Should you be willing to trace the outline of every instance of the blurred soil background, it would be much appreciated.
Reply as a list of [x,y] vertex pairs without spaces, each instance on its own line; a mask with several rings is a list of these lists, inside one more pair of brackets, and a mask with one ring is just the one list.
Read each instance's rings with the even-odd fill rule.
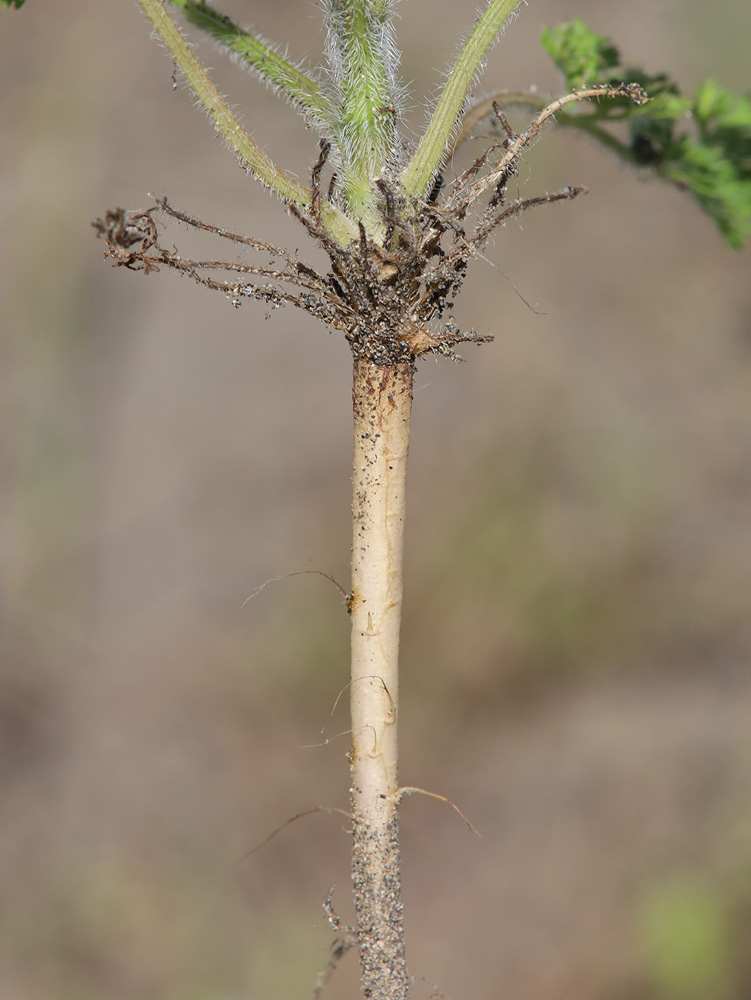
[[[291,816],[315,806],[347,807],[346,698],[348,623],[340,592],[319,575],[292,576],[243,601],[265,579],[316,568],[347,585],[350,536],[350,355],[344,343],[304,315],[231,304],[170,274],[143,276],[109,267],[89,223],[110,207],[147,207],[151,191],[199,217],[294,248],[307,246],[305,233],[241,171],[173,75],[135,3],[32,1],[0,18],[0,579],[2,583],[0,714],[0,1000],[290,1000],[309,997],[333,937],[320,905],[332,885],[335,909],[350,922],[348,838],[341,815],[319,813],[289,825],[259,852],[243,856]],[[476,839],[451,809],[415,796],[403,806],[406,924],[415,995],[495,1000],[745,1000],[751,988],[751,256],[727,250],[706,218],[680,193],[626,171],[583,140],[549,130],[518,174],[525,194],[573,183],[589,186],[588,198],[526,214],[503,231],[469,279],[458,313],[464,324],[496,335],[494,345],[465,350],[466,365],[425,359],[418,370],[410,481],[403,658],[402,781],[450,796],[483,833]],[[751,9],[746,2],[533,2],[493,52],[483,87],[560,87],[537,41],[541,26],[578,16],[615,38],[628,58],[671,74],[688,90],[709,74],[732,89],[747,89]],[[476,4],[403,0],[398,27],[415,128]],[[263,87],[202,44],[216,78],[268,152],[305,181],[316,154],[313,136]],[[321,52],[320,14],[308,0],[234,0],[222,8],[298,54]],[[324,995],[335,1000],[357,994],[356,959],[348,955]]]

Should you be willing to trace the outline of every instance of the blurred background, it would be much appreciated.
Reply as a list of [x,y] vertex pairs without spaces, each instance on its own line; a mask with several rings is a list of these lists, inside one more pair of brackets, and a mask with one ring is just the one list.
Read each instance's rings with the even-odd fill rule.
[[[345,344],[304,315],[230,303],[169,273],[137,275],[105,264],[90,221],[114,206],[147,207],[156,193],[197,217],[320,257],[301,229],[241,170],[186,94],[134,2],[33,0],[0,18],[0,660],[0,1000],[289,1000],[309,997],[332,940],[321,905],[329,887],[342,920],[352,921],[346,820],[324,812],[296,821],[255,854],[246,853],[292,816],[315,806],[347,807],[347,705],[334,703],[348,676],[348,620],[339,591],[319,575],[293,576],[246,597],[267,579],[310,568],[332,574],[347,590],[350,537],[350,356]],[[629,172],[581,139],[549,130],[518,174],[523,194],[585,183],[589,197],[529,213],[504,229],[468,281],[457,316],[496,341],[464,352],[466,365],[425,359],[418,369],[411,459],[403,648],[402,781],[451,797],[483,834],[479,840],[439,801],[412,796],[402,810],[406,929],[416,996],[569,1000],[742,1000],[751,996],[751,256],[726,249],[709,220],[677,191]],[[534,0],[493,51],[483,87],[559,89],[558,76],[537,43],[541,26],[578,16],[617,40],[627,59],[670,73],[688,91],[710,74],[730,89],[747,90],[751,9],[743,0],[613,4]],[[415,130],[476,6],[453,0],[403,0],[398,28]],[[305,181],[316,154],[314,137],[264,88],[205,43],[199,48],[266,151]],[[235,0],[221,9],[316,61],[321,49],[320,12],[307,0]],[[357,995],[357,960],[347,955],[326,993],[332,1000]]]

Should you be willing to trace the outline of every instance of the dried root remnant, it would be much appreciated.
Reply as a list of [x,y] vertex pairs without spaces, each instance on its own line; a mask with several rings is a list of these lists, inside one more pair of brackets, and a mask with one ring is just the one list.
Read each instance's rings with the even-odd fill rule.
[[[584,187],[567,186],[555,192],[506,202],[507,184],[517,173],[522,154],[560,109],[575,101],[625,97],[640,104],[649,99],[637,84],[594,86],[559,98],[540,111],[523,132],[515,132],[498,103],[491,108],[505,138],[492,144],[447,189],[440,173],[427,196],[419,203],[409,202],[394,179],[376,178],[373,183],[381,218],[381,229],[374,234],[358,221],[358,238],[343,247],[326,227],[324,209],[335,195],[335,175],[330,178],[324,201],[322,183],[331,145],[323,139],[312,170],[309,207],[290,205],[289,210],[330,257],[331,272],[324,276],[294,254],[265,242],[205,223],[171,207],[165,198],[143,211],[112,210],[93,224],[108,246],[105,254],[115,265],[149,274],[166,266],[209,288],[225,293],[236,307],[245,299],[261,300],[273,309],[289,303],[306,311],[332,328],[343,332],[355,357],[382,366],[397,366],[429,352],[456,359],[455,347],[464,343],[484,343],[493,338],[461,329],[452,316],[452,308],[472,260],[480,257],[495,229],[532,207],[573,199],[586,192]],[[214,235],[243,248],[272,256],[271,264],[263,264],[186,258],[161,244],[158,218],[162,217]],[[485,209],[477,212],[475,205],[485,197]]]

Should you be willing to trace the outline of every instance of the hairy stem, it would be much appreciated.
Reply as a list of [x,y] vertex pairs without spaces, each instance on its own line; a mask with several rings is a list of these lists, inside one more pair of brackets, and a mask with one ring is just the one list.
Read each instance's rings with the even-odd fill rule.
[[406,1000],[409,985],[403,932],[398,822],[397,733],[398,705],[398,655],[402,597],[402,565],[406,470],[409,439],[414,365],[411,361],[385,368],[364,360],[355,361],[353,389],[354,418],[351,689],[352,753],[353,877],[363,992],[366,1000]]
[[402,174],[401,184],[404,191],[409,197],[422,198],[429,189],[445,155],[473,82],[483,64],[488,52],[510,16],[519,4],[521,0],[491,0],[486,10],[477,20],[465,43],[447,80],[428,126],[414,155]]
[[202,0],[167,0],[173,5],[181,8],[188,21],[206,32],[220,44],[238,55],[263,80],[278,91],[298,109],[320,125],[331,127],[336,119],[336,111],[329,97],[317,81],[277,52],[275,48],[256,34],[239,26],[228,17],[219,13]]
[[332,79],[337,89],[340,107],[337,142],[344,167],[342,183],[351,214],[362,220],[370,231],[379,229],[380,219],[373,209],[375,194],[373,179],[387,175],[396,165],[396,125],[398,97],[396,82],[397,50],[393,34],[392,17],[389,0],[328,0],[328,26],[327,53]]
[[[140,6],[151,22],[201,104],[209,114],[216,128],[225,138],[240,160],[264,185],[273,189],[284,202],[307,208],[311,202],[311,192],[279,168],[249,136],[195,55],[161,0],[137,0]],[[321,202],[322,221],[335,240],[342,245],[347,245],[355,236],[355,229],[343,213],[328,202]]]

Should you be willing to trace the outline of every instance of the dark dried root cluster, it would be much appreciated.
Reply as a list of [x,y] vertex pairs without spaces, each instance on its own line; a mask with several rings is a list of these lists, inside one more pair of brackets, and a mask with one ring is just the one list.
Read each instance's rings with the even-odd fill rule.
[[[461,226],[462,212],[442,210],[427,203],[412,217],[396,214],[397,196],[385,182],[380,180],[385,228],[392,248],[388,250],[369,237],[361,224],[359,241],[345,248],[336,243],[323,225],[314,195],[310,213],[291,206],[290,210],[325,249],[331,261],[331,273],[324,277],[294,254],[263,241],[236,234],[201,221],[174,209],[164,198],[147,210],[114,209],[93,224],[108,246],[104,254],[116,265],[148,274],[168,267],[211,289],[225,293],[236,307],[247,299],[262,301],[272,309],[292,303],[345,335],[356,358],[365,358],[379,365],[396,364],[428,352],[456,359],[455,348],[460,343],[483,343],[493,338],[459,328],[449,312],[466,275],[468,265],[497,224],[533,205],[575,195],[580,189],[511,202],[491,219],[484,218],[469,238]],[[160,242],[160,215],[269,255],[269,265],[185,257]],[[447,233],[451,244],[445,250],[440,245]]]
[[[573,101],[625,95],[639,103],[647,98],[635,84],[592,88],[559,98],[542,111],[523,134],[514,132],[500,107],[493,107],[504,138],[491,146],[445,190],[440,174],[424,201],[408,202],[394,181],[376,179],[380,225],[374,235],[359,223],[359,238],[346,247],[337,243],[326,226],[322,213],[322,177],[330,149],[328,142],[320,142],[320,153],[311,173],[310,202],[304,207],[289,205],[289,209],[326,252],[331,262],[331,272],[324,276],[293,254],[261,240],[243,236],[200,221],[172,208],[164,198],[145,211],[113,210],[93,224],[108,246],[105,254],[117,265],[147,273],[169,267],[212,289],[224,292],[236,306],[246,299],[260,300],[273,309],[289,303],[310,313],[330,327],[343,332],[356,358],[363,358],[383,367],[398,364],[429,352],[456,358],[455,348],[462,343],[483,343],[493,338],[462,330],[452,318],[452,305],[464,281],[470,261],[479,256],[493,232],[511,218],[534,206],[575,198],[587,190],[581,187],[566,187],[556,192],[507,201],[507,190],[524,150],[561,107]],[[156,217],[161,215],[271,257],[268,265],[189,259],[160,243]],[[336,175],[332,176],[324,199],[330,204],[336,197]],[[475,208],[481,197],[485,202],[484,210]]]
[[[486,343],[494,338],[459,328],[450,311],[465,279],[470,261],[479,256],[491,233],[509,218],[533,206],[583,194],[584,188],[567,188],[559,192],[505,203],[505,192],[510,178],[515,172],[518,155],[513,155],[491,187],[487,210],[476,219],[470,232],[465,222],[477,196],[473,184],[493,150],[507,145],[493,146],[450,186],[446,197],[439,201],[445,183],[440,174],[425,201],[411,206],[396,187],[381,177],[375,181],[382,227],[377,241],[359,224],[359,241],[343,248],[330,235],[321,216],[321,176],[329,151],[328,143],[321,142],[319,157],[312,171],[311,203],[308,212],[293,206],[289,210],[327,252],[333,269],[327,279],[346,316],[346,323],[336,325],[343,329],[356,358],[364,358],[378,365],[397,364],[427,353],[440,354],[458,360],[454,348],[463,343]],[[335,177],[328,189],[331,198]]]
[[[143,210],[113,209],[92,224],[106,244],[105,258],[111,258],[114,266],[121,266],[148,274],[164,267],[172,269],[213,290],[223,292],[237,308],[246,298],[261,301],[275,309],[289,303],[305,310],[327,324],[338,326],[339,311],[335,296],[329,295],[327,280],[293,254],[264,241],[240,235],[196,219],[175,209],[163,198],[150,208]],[[267,266],[227,261],[187,258],[160,243],[157,218],[161,215],[183,223],[191,228],[208,232],[271,257]]]

